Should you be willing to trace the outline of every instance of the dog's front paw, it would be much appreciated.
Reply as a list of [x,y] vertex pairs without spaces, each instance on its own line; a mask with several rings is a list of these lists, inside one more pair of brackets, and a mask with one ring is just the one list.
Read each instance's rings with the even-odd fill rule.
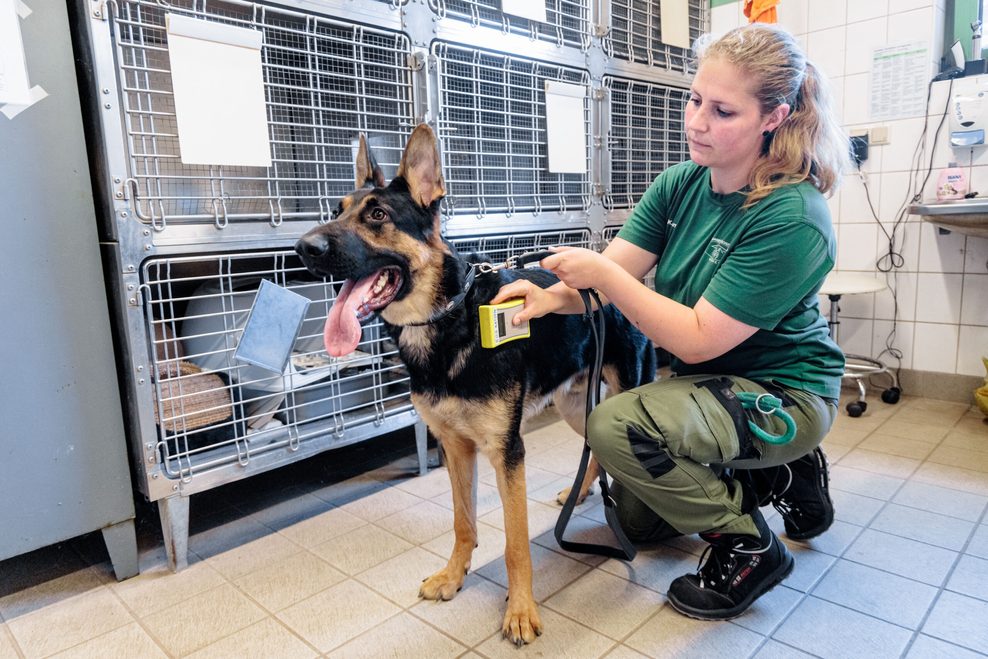
[[[572,489],[571,487],[567,487],[559,492],[557,495],[557,502],[561,505],[565,504],[570,494]],[[576,506],[583,503],[588,495],[593,494],[593,489],[589,487],[586,492],[581,493],[576,502]]]
[[542,625],[535,602],[530,598],[509,598],[507,610],[503,621],[502,632],[503,637],[508,639],[517,646],[533,642],[537,636],[542,635]]
[[424,580],[418,594],[420,598],[431,600],[436,600],[447,601],[452,599],[461,588],[465,575],[465,570],[459,570],[456,575],[452,569],[447,567]]

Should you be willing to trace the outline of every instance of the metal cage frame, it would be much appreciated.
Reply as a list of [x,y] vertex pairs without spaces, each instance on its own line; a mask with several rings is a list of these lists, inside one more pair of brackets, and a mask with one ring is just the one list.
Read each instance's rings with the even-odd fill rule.
[[[499,259],[533,248],[562,244],[600,248],[609,227],[621,225],[651,177],[683,155],[668,124],[677,121],[674,105],[649,104],[643,126],[633,94],[674,97],[690,86],[687,60],[637,25],[638,13],[625,18],[629,0],[545,0],[548,20],[544,25],[502,13],[494,0],[70,0],[75,14],[94,181],[107,272],[120,338],[119,355],[138,487],[160,509],[171,565],[185,565],[189,495],[333,448],[413,425],[422,469],[425,461],[425,428],[411,406],[405,377],[378,325],[365,328],[364,355],[350,362],[326,360],[312,341],[316,331],[303,327],[290,373],[258,375],[233,360],[245,300],[263,278],[298,290],[322,311],[335,295],[335,282],[311,279],[290,250],[303,232],[330,220],[339,199],[353,188],[352,155],[357,132],[364,132],[387,176],[393,176],[410,131],[420,121],[433,125],[439,138],[449,195],[443,206],[443,230],[454,245]],[[184,165],[180,159],[163,16],[169,11],[262,32],[261,54],[272,164],[269,168]],[[546,171],[545,80],[585,85],[586,174],[552,174]],[[691,32],[705,29],[710,17],[704,0],[691,0]],[[645,0],[634,7],[658,17],[659,0]],[[646,34],[647,51],[621,34]],[[647,151],[648,167],[635,163]]]

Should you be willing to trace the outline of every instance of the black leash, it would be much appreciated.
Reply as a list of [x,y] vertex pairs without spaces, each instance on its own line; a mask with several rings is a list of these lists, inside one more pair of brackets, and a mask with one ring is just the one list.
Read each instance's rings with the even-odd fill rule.
[[[586,422],[585,424],[584,449],[573,486],[556,522],[554,533],[557,542],[562,549],[573,552],[599,555],[627,561],[633,560],[637,551],[625,534],[617,518],[616,504],[611,495],[606,473],[599,464],[599,482],[606,520],[620,546],[602,545],[568,541],[563,538],[566,529],[576,505],[580,490],[588,468],[591,451],[586,436]],[[595,346],[593,362],[588,377],[586,407],[586,415],[587,419],[599,400],[603,361],[605,325],[599,297],[593,289],[579,289],[585,308],[584,318],[590,322]],[[593,301],[599,311],[594,311]]]

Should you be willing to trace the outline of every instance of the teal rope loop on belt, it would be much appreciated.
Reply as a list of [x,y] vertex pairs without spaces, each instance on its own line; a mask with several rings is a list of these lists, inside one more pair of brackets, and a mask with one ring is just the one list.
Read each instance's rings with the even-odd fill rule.
[[756,437],[770,444],[784,444],[789,442],[794,438],[796,431],[796,425],[792,417],[782,407],[782,401],[777,397],[771,394],[765,393],[760,394],[752,392],[735,392],[744,409],[753,409],[765,415],[774,415],[783,421],[786,427],[786,432],[781,435],[774,435],[767,432],[753,422],[749,420],[748,424],[751,431]]

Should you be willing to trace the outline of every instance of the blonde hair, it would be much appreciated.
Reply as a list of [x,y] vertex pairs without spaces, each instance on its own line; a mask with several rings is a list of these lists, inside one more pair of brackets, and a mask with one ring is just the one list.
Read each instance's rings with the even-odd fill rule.
[[744,207],[748,208],[782,186],[808,180],[822,193],[829,193],[837,187],[843,173],[849,169],[849,140],[837,122],[831,107],[831,95],[825,79],[816,67],[810,63],[790,32],[773,25],[757,23],[737,28],[715,40],[708,35],[697,40],[692,49],[698,65],[709,59],[720,59],[734,65],[753,79],[754,94],[760,104],[764,116],[785,102],[790,105],[790,113],[775,130],[765,138],[760,156],[750,174],[749,191]]

